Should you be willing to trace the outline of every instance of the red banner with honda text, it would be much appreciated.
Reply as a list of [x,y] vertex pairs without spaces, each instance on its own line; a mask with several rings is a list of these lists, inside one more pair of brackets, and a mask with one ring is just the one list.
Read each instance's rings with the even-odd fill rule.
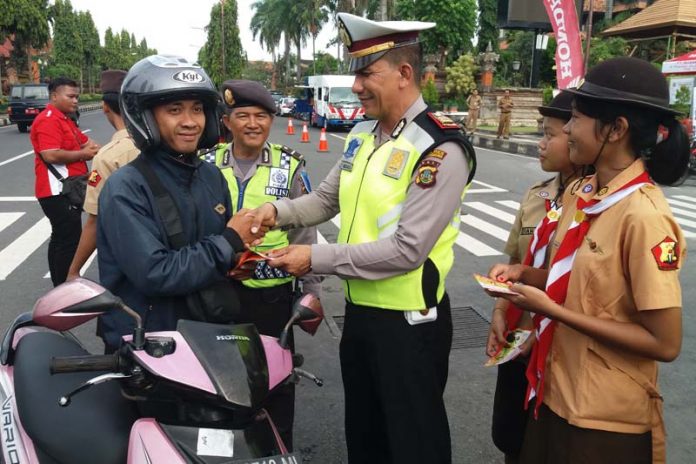
[[584,63],[580,33],[575,4],[574,0],[543,0],[548,15],[554,32],[557,44],[555,59],[558,89],[564,89],[570,87],[576,87],[584,74]]

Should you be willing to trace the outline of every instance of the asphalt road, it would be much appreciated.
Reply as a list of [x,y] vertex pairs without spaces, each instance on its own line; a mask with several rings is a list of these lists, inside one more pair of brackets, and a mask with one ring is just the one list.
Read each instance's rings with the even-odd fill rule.
[[[503,461],[490,439],[490,419],[496,371],[484,367],[483,344],[492,302],[473,281],[472,273],[486,271],[493,263],[507,260],[502,251],[518,202],[529,185],[546,176],[533,158],[485,150],[477,150],[479,165],[476,179],[463,204],[461,233],[455,247],[455,264],[448,280],[448,288],[454,309],[455,340],[450,359],[450,378],[446,394],[455,463],[494,463]],[[52,287],[47,275],[46,251],[50,228],[33,196],[33,155],[27,134],[19,134],[14,126],[0,128],[0,328],[4,329],[17,314],[31,310],[34,301]],[[338,357],[338,343],[343,305],[342,291],[337,278],[328,278],[324,284],[324,307],[332,317],[313,339],[301,333],[298,338],[299,351],[306,355],[305,367],[326,380],[321,389],[306,381],[298,386],[295,446],[300,449],[305,463],[345,463],[342,390]],[[692,451],[696,449],[696,377],[694,367],[696,356],[696,317],[693,312],[696,293],[693,284],[696,266],[689,262],[681,273],[684,302],[684,341],[681,356],[675,362],[661,366],[661,381],[668,435],[669,463],[693,463]],[[308,162],[308,171],[314,184],[318,184],[340,156],[345,132],[328,132],[329,153],[318,153],[319,130],[310,128],[310,144],[299,143],[301,127],[295,124],[296,136],[285,135],[287,119],[277,118],[270,139],[291,146],[304,154]],[[689,246],[694,246],[696,234],[696,179],[691,178],[681,187],[664,189],[676,215],[687,233]],[[81,128],[100,143],[107,143],[113,131],[99,111],[82,114]],[[94,351],[101,349],[92,322],[78,329],[77,334]],[[335,242],[338,230],[334,223],[319,225],[320,241]],[[95,260],[86,271],[86,277],[98,280],[97,264]]]

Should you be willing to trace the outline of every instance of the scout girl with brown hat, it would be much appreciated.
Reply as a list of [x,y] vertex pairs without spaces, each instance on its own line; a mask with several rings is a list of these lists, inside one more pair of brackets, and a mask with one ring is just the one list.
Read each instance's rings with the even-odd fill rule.
[[633,464],[665,461],[662,400],[657,387],[657,361],[672,362],[681,350],[681,292],[678,276],[685,254],[685,241],[661,190],[653,183],[670,184],[679,178],[686,166],[689,153],[686,135],[668,105],[669,95],[666,81],[657,69],[643,60],[622,57],[605,61],[591,69],[579,88],[567,90],[575,95],[572,117],[564,129],[568,135],[571,161],[578,164],[595,166],[596,174],[580,181],[566,194],[563,211],[550,251],[548,271],[529,266],[498,264],[491,269],[490,276],[499,280],[518,282],[511,287],[519,296],[500,295],[525,310],[533,311],[537,337],[527,370],[529,403],[537,420],[529,421],[521,454],[521,463],[612,463]]
[[[572,94],[563,92],[558,94],[548,105],[539,107],[544,123],[543,138],[538,142],[540,164],[543,171],[557,173],[554,177],[532,185],[523,197],[505,248],[510,264],[522,263],[539,267],[544,266],[547,245],[552,237],[562,209],[563,192],[580,176],[581,167],[572,163],[569,157],[568,138],[562,127],[571,119]],[[527,383],[525,376],[528,356],[534,337],[530,336],[520,357],[499,365],[493,409],[492,437],[495,444],[505,455],[506,464],[517,463],[528,415],[524,408]],[[493,357],[501,343],[506,343],[506,332],[518,327],[532,329],[532,319],[506,300],[499,297],[494,307],[487,345],[487,354]]]

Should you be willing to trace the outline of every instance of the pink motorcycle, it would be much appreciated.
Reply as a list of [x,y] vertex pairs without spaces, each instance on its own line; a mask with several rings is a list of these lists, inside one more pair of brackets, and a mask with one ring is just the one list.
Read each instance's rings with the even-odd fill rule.
[[[287,334],[294,323],[313,334],[323,318],[322,306],[313,295],[303,295],[294,306],[292,315],[279,339],[259,334],[253,324],[221,325],[185,320],[179,321],[176,331],[146,333],[139,315],[98,284],[84,279],[77,279],[54,288],[38,300],[32,313],[20,314],[5,333],[0,350],[0,387],[2,462],[9,464],[233,464],[298,464],[302,459],[287,451],[271,418],[263,408],[264,402],[274,389],[286,382],[297,382],[300,377],[309,378],[321,387],[322,381],[299,367],[302,356],[292,354],[287,346]],[[121,348],[111,355],[90,355],[68,330],[111,310],[123,310],[134,318],[136,325],[132,335],[124,337]]]

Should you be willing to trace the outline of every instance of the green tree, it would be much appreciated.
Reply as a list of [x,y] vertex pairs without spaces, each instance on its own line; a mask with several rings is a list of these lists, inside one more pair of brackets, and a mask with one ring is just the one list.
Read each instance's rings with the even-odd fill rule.
[[675,97],[675,103],[671,105],[673,109],[683,114],[688,115],[690,114],[691,103],[692,95],[691,97],[692,89],[686,86],[681,86],[677,91]]
[[315,58],[316,74],[337,74],[339,71],[339,61],[329,53],[320,52],[316,54]]
[[243,53],[237,21],[237,0],[222,0],[221,4],[217,3],[211,8],[210,21],[206,27],[207,35],[207,41],[199,52],[199,61],[216,84],[221,84],[225,79],[237,78],[241,76],[244,63]]
[[472,40],[475,35],[477,7],[476,0],[452,0],[445,2],[441,0],[398,0],[396,7],[399,18],[405,19],[436,22],[437,26],[422,32],[423,49],[425,53],[437,53],[440,57],[440,68],[444,67],[445,63],[463,54],[472,50]]
[[94,89],[95,79],[97,75],[96,68],[100,59],[101,47],[98,32],[92,18],[91,14],[88,10],[87,12],[78,12],[77,16],[78,32],[82,46],[83,52],[83,60],[82,64],[84,68],[83,75],[86,75],[87,81],[87,87],[90,93],[94,93]]
[[493,50],[497,52],[498,50],[498,42],[499,28],[497,22],[497,14],[498,0],[479,0],[479,23],[477,47],[479,52],[484,52],[489,42],[491,43]]
[[79,18],[72,6],[70,0],[56,0],[52,8],[53,26],[53,44],[51,66],[59,65],[68,66],[78,70],[77,80],[82,84],[83,78],[84,48],[81,34]]
[[460,56],[451,66],[446,67],[447,77],[445,88],[446,92],[453,93],[458,101],[464,101],[466,97],[472,90],[476,89],[475,77],[478,67],[475,63],[474,57],[469,53]]
[[439,93],[433,79],[429,78],[425,84],[422,89],[422,95],[425,102],[430,106],[436,106],[439,102]]
[[6,37],[14,35],[13,41],[16,49],[20,50],[26,54],[27,74],[31,77],[32,72],[31,65],[32,60],[31,49],[43,47],[49,40],[49,15],[48,0],[1,0],[0,5],[0,41],[4,41]]
[[278,73],[277,65],[279,60],[277,54],[279,50],[281,38],[283,33],[282,28],[282,21],[273,8],[273,2],[265,0],[260,0],[252,3],[252,8],[255,12],[251,20],[250,28],[254,39],[259,38],[261,46],[271,53],[272,57],[272,72],[270,85],[271,89],[277,89]]

